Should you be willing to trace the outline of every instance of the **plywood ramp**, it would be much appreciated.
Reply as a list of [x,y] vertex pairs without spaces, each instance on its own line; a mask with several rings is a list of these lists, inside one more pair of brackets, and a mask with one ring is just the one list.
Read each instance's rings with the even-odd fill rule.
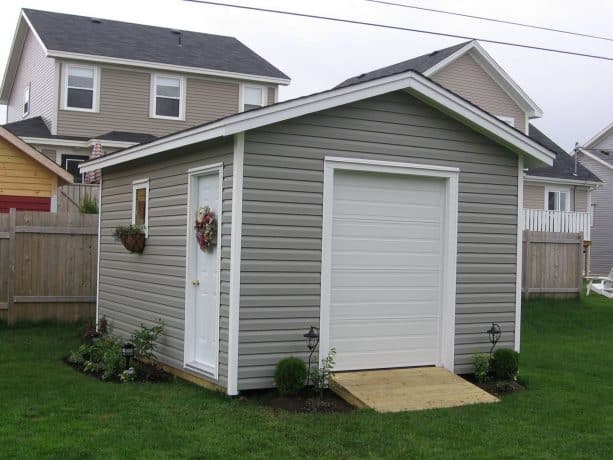
[[497,398],[446,369],[434,367],[344,372],[335,373],[331,380],[331,389],[348,402],[358,407],[365,408],[371,408],[379,412],[398,412],[453,407],[472,404],[498,402]]

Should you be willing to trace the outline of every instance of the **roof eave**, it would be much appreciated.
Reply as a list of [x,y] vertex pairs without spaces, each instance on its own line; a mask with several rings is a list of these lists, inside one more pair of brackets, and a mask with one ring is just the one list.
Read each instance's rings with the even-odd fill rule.
[[543,182],[565,184],[565,183],[572,184],[579,184],[594,187],[602,185],[602,181],[593,181],[582,179],[576,178],[578,179],[559,178],[542,176],[537,176],[524,173],[524,180],[528,182]]

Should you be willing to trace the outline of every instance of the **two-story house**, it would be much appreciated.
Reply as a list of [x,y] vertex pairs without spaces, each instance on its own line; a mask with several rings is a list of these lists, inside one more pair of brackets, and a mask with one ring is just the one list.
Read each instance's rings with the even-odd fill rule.
[[[476,41],[470,41],[350,78],[338,86],[342,87],[409,70],[417,71],[514,127],[556,154],[553,166],[530,165],[527,161],[524,166],[522,205],[524,209],[524,229],[555,232],[583,232],[585,241],[590,240],[592,190],[601,184],[599,178],[588,169],[576,161],[551,139],[529,122],[543,116],[543,111]],[[492,205],[496,204],[497,196],[491,196]]]
[[289,85],[289,77],[235,38],[117,21],[28,9],[23,9],[20,15],[0,92],[0,104],[7,104],[7,128],[73,174],[79,182],[78,165],[89,157],[95,144],[101,145],[105,153],[124,148],[242,111],[277,102],[279,85]]

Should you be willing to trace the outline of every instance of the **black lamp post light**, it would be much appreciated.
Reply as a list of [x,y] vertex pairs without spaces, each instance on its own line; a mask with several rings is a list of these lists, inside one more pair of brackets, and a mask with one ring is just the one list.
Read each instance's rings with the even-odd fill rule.
[[311,325],[310,328],[303,336],[307,339],[307,347],[309,351],[308,363],[307,382],[308,383],[310,378],[311,364],[312,357],[319,343],[319,329]]
[[135,345],[129,342],[125,342],[122,348],[122,354],[126,359],[126,369],[130,369],[130,359],[134,356],[135,350]]
[[492,345],[489,353],[491,357],[494,348],[499,341],[501,337],[501,329],[498,323],[492,323],[491,327],[486,331],[488,334],[490,342]]

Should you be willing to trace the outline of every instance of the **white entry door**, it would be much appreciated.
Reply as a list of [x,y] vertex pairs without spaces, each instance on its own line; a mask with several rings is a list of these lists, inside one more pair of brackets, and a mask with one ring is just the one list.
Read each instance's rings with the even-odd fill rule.
[[337,170],[334,172],[331,227],[329,326],[329,347],[336,349],[336,370],[344,370],[401,367],[440,364],[444,235],[445,231],[446,201],[445,179],[438,178],[371,172]]
[[190,236],[187,241],[188,247],[187,293],[186,300],[185,362],[187,367],[213,375],[217,376],[219,344],[219,273],[220,255],[219,238],[217,245],[212,246],[205,250],[200,248],[196,239],[194,227],[197,212],[199,208],[209,206],[217,216],[219,230],[221,222],[221,195],[220,186],[221,176],[219,167],[214,170],[196,174],[190,176],[190,200],[189,207],[190,215],[188,221]]

